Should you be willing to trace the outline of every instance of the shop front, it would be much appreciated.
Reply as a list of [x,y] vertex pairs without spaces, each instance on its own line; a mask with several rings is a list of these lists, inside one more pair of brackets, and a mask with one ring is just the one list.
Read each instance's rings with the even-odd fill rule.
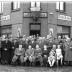
[[29,32],[30,30],[30,35],[34,35],[37,36],[37,33],[40,37],[41,33],[41,23],[32,23],[28,24],[30,25],[29,29],[30,28]]
[[5,26],[1,26],[1,36],[4,35],[7,37],[10,37],[8,36],[12,35],[12,26],[11,25],[7,25]]
[[57,36],[61,36],[61,38],[68,37],[70,37],[70,26],[57,26]]

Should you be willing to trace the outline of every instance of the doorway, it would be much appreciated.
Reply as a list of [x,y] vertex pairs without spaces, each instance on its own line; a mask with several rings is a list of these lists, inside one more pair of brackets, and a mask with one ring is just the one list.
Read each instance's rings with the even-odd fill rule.
[[30,30],[30,35],[34,35],[37,36],[37,33],[40,37],[40,30]]
[[37,33],[40,37],[41,33],[41,23],[30,23],[30,35],[34,35],[37,36]]

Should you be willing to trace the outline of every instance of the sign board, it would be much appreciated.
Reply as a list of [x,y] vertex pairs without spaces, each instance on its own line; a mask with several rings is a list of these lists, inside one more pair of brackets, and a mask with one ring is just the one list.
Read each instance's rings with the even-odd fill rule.
[[69,16],[62,15],[58,15],[58,19],[64,20],[71,21],[71,17]]
[[29,9],[32,11],[40,11],[40,7],[34,7]]
[[40,17],[48,17],[47,13],[40,13]]
[[40,25],[29,25],[31,26],[31,30],[40,30]]
[[50,28],[49,30],[49,34],[52,34],[53,36],[53,28]]
[[[31,15],[35,13],[26,12],[23,14],[24,18],[28,18],[33,16]],[[45,17],[43,18],[47,17],[48,17],[48,16],[47,12],[41,12],[39,18],[42,18]]]
[[5,15],[7,16],[1,16],[1,21],[4,20],[10,20],[10,15]]

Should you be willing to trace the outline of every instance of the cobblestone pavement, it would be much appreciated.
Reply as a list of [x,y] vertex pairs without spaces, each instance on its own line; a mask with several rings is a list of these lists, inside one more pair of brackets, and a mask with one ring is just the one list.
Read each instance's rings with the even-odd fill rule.
[[55,67],[53,68],[47,67],[27,67],[15,66],[17,67],[8,66],[0,65],[0,72],[72,72],[72,67],[57,67],[59,68]]

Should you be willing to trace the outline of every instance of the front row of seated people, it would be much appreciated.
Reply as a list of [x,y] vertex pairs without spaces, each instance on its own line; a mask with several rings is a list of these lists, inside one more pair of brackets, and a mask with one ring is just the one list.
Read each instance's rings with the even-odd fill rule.
[[[40,45],[36,45],[36,48],[35,49],[31,47],[33,46],[29,45],[27,50],[25,51],[24,47],[23,49],[21,44],[20,46],[19,44],[19,48],[16,48],[14,54],[13,58],[12,59],[12,63],[16,62],[17,60],[18,59],[19,59],[21,63],[25,63],[28,59],[32,65],[33,64],[37,61],[41,62],[40,63],[40,66],[47,65],[47,62],[50,66],[51,68],[54,64],[56,62],[58,66],[58,61],[61,60],[61,65],[62,63],[63,57],[62,52],[60,46],[60,45],[55,46],[57,45],[53,45],[52,50],[51,48],[50,52],[46,49],[48,48],[47,45],[44,45],[43,50],[38,46]],[[42,51],[43,51],[43,52],[42,53]],[[48,54],[48,52],[49,52],[49,53]]]
[[59,60],[62,62],[60,62],[62,66],[63,57],[62,52],[59,44],[56,49],[56,45],[53,45],[53,47],[50,52],[49,54],[48,61],[51,68],[53,66],[56,61],[58,67],[59,61]]

